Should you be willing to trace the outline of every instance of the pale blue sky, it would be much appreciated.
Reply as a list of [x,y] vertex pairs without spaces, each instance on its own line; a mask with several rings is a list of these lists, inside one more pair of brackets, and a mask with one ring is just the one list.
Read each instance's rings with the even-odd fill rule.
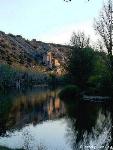
[[73,1],[67,3],[62,0],[0,0],[0,30],[6,32],[6,33],[19,34],[29,39],[36,38],[37,40],[41,40],[49,42],[62,43],[67,43],[69,39],[72,32],[73,31],[77,29],[78,31],[78,28],[82,30],[82,26],[88,31],[89,29],[89,34],[92,33],[91,25],[93,22],[94,16],[95,18],[98,14],[100,9],[101,9],[103,2],[103,0],[90,0],[90,3],[86,0],[71,0]]

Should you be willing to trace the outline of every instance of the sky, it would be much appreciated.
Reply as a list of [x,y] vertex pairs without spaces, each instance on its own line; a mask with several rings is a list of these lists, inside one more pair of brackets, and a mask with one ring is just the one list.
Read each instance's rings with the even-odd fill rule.
[[64,2],[64,0],[0,0],[0,31],[3,31],[7,33],[11,33],[17,35],[22,35],[24,38],[29,39],[36,39],[44,42],[48,42],[64,44],[68,44],[70,40],[72,33],[72,32],[83,31],[93,39],[97,38],[94,34],[93,25],[94,21],[94,17],[97,18],[101,9],[103,4],[103,0],[90,0],[88,3],[88,0],[73,0],[70,2]]

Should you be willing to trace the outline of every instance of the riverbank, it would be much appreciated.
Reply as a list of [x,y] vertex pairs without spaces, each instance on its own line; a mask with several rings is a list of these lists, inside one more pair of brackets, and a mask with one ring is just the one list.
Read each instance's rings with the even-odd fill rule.
[[80,99],[84,101],[99,102],[111,102],[112,100],[112,96],[110,95],[105,95],[107,96],[96,94],[98,95],[93,95],[92,93],[90,94],[88,93],[87,95],[87,91],[82,91],[78,86],[72,85],[67,85],[69,86],[65,86],[61,91],[59,94],[59,97],[63,100],[68,102],[70,101],[74,102],[76,99]]

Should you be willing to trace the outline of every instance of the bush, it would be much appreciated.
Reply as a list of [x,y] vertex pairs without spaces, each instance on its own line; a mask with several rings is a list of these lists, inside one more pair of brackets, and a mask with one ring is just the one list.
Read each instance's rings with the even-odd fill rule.
[[60,99],[68,101],[66,100],[70,101],[68,100],[73,99],[76,97],[80,95],[80,90],[78,86],[74,85],[71,85],[64,87],[59,94]]
[[9,65],[5,64],[0,64],[0,88],[2,89],[10,87],[15,87],[18,80],[19,82],[20,80],[21,87],[24,86],[30,86],[38,84],[46,84],[48,82],[48,78],[50,78],[46,75],[48,74],[44,74],[39,72],[26,71],[24,71],[20,69],[16,69]]
[[70,76],[73,83],[80,86],[81,88],[85,88],[89,77],[90,77],[94,69],[95,59],[95,53],[93,49],[91,48],[80,48],[74,47],[72,51],[71,56],[69,59],[68,66],[67,68]]
[[88,91],[87,91],[91,96],[91,94],[96,95],[111,96],[113,95],[113,91],[112,93],[113,89],[112,81],[107,77],[103,76],[99,77],[100,76],[95,76],[91,78],[90,77]]
[[90,94],[99,95],[113,95],[113,80],[111,72],[107,63],[108,62],[107,58],[105,54],[102,55],[102,54],[98,52],[96,57],[96,61],[93,73],[92,74],[89,78],[87,84],[88,82],[89,92]]

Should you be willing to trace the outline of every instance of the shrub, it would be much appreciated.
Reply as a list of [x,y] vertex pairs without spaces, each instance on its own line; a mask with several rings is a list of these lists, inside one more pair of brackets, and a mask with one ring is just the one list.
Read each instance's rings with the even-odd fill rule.
[[90,77],[94,69],[95,59],[95,53],[93,49],[89,48],[80,48],[74,47],[76,48],[73,48],[71,55],[71,57],[69,56],[70,57],[69,60],[67,69],[71,78],[72,82],[77,85],[78,85],[82,88],[85,88],[89,77]]
[[60,99],[68,101],[66,100],[70,101],[69,100],[74,98],[80,95],[80,90],[78,86],[74,85],[71,85],[64,87],[59,94]]

